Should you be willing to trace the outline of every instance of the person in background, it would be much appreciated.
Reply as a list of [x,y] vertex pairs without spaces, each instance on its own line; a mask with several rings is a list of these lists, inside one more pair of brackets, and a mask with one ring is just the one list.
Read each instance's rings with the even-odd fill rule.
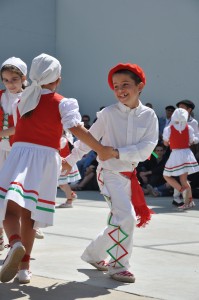
[[[15,130],[13,116],[13,107],[14,103],[18,101],[20,97],[22,92],[25,88],[27,84],[26,78],[27,72],[27,67],[26,63],[19,58],[11,57],[4,61],[1,66],[0,72],[0,76],[3,84],[4,84],[5,88],[4,90],[0,90],[0,123],[1,121],[0,128],[0,170],[1,170],[5,161],[11,150],[12,143]],[[0,224],[0,251],[4,250],[3,224]]]
[[[188,209],[194,207],[194,202],[192,198],[192,193],[190,185],[188,179],[188,174],[192,174],[199,171],[199,167],[197,162],[192,152],[189,148],[191,144],[198,142],[198,137],[195,136],[193,128],[187,123],[188,117],[188,112],[182,108],[177,108],[173,114],[171,120],[170,125],[165,128],[163,134],[163,139],[165,146],[170,146],[171,150],[172,150],[168,160],[167,161],[164,170],[163,175],[166,181],[174,188],[183,194],[184,204],[178,208],[182,209]],[[179,183],[173,176],[179,176]]]
[[147,103],[144,105],[150,108],[153,109],[153,105],[150,103]]
[[144,162],[139,164],[137,168],[138,176],[145,194],[151,194],[156,197],[159,196],[171,196],[173,192],[173,188],[167,183],[166,182],[163,176],[163,173],[166,161],[167,161],[168,157],[165,150],[165,146],[162,144],[157,144],[154,150],[154,153],[158,155],[157,156],[151,155],[150,159],[148,159]]
[[169,125],[170,121],[171,121],[171,117],[174,111],[175,111],[175,107],[171,105],[169,105],[165,107],[165,117],[160,117],[159,120],[159,140],[162,141],[162,136],[164,128]]
[[86,114],[82,116],[82,122],[84,123],[84,127],[87,129],[89,129],[91,127],[90,122],[90,116]]
[[[77,165],[75,164],[72,169],[70,173],[66,176],[66,171],[62,172],[61,173],[58,180],[58,185],[63,192],[64,192],[66,197],[66,201],[65,202],[60,204],[57,208],[73,208],[73,200],[77,198],[77,194],[72,190],[70,185],[69,184],[69,183],[73,183],[79,181],[81,178]],[[70,153],[71,152],[69,144],[73,146],[73,139],[72,135],[68,132],[63,134],[61,138],[61,145],[60,156],[63,158],[67,157]]]
[[[194,119],[192,115],[195,108],[195,104],[191,101],[186,99],[178,102],[176,105],[178,108],[182,108],[186,110],[188,113],[188,125],[189,125],[193,128],[195,136],[199,138],[199,130],[198,121],[195,119]],[[173,198],[173,204],[177,206],[181,206],[182,205],[181,194],[178,190],[174,189]],[[190,147],[195,156],[198,161],[199,159],[199,144],[197,143],[195,143],[190,146]],[[190,176],[193,177],[194,175]],[[189,180],[189,175],[188,178]]]

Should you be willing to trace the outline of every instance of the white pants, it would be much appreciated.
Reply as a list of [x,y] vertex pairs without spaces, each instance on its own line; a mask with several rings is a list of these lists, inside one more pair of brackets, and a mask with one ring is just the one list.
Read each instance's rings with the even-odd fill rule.
[[130,266],[129,261],[132,253],[133,243],[133,233],[136,222],[136,215],[131,200],[131,184],[130,180],[119,173],[103,170],[100,174],[99,178],[104,181],[104,185],[101,190],[102,194],[106,195],[105,199],[109,198],[111,205],[111,209],[107,225],[103,231],[97,236],[97,238],[90,243],[84,252],[81,258],[87,262],[98,262],[105,260],[109,257],[109,273],[112,274],[129,269]]

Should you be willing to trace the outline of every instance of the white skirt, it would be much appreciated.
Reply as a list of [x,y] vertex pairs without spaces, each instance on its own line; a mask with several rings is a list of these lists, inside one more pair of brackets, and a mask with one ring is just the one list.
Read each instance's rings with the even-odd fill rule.
[[22,207],[31,211],[31,217],[35,222],[34,227],[44,227],[53,225],[53,219],[55,211],[55,202],[57,190],[57,183],[61,168],[61,159],[57,150],[52,148],[28,143],[15,143],[0,173],[0,222],[5,219],[5,216],[8,200],[12,200]]
[[78,169],[77,165],[75,164],[72,168],[69,174],[68,175],[64,175],[66,174],[66,171],[62,172],[58,180],[58,186],[63,185],[69,183],[73,183],[81,179],[81,176]]
[[199,171],[199,167],[194,155],[192,151],[188,148],[186,149],[178,149],[172,150],[172,151],[165,165],[163,175],[168,176],[179,176],[186,173],[190,174],[195,173]]

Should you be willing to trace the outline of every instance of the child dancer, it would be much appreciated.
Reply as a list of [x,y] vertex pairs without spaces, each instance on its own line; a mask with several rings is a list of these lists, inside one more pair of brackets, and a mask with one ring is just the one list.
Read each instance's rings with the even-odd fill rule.
[[[143,192],[137,180],[135,173],[135,169],[140,161],[145,161],[150,155],[157,143],[158,139],[158,121],[154,111],[143,105],[139,99],[140,94],[143,89],[146,82],[144,71],[138,65],[129,63],[125,64],[121,63],[111,69],[108,75],[108,82],[118,101],[117,103],[104,108],[102,111],[98,112],[98,117],[96,121],[89,130],[96,139],[101,140],[103,145],[113,145],[115,149],[113,151],[115,157],[104,162],[98,158],[99,163],[98,168],[98,180],[102,194],[109,200],[111,210],[107,226],[102,233],[99,234],[97,238],[90,243],[82,255],[82,259],[95,267],[99,270],[108,271],[111,277],[115,280],[126,282],[135,282],[135,277],[129,270],[130,265],[129,261],[132,253],[134,227],[138,219],[138,227],[143,226],[151,219],[151,212],[147,206],[144,199]],[[80,159],[82,155],[89,151],[89,148],[79,141],[74,143],[74,148],[63,164],[63,168],[70,170],[70,166]],[[109,264],[105,261],[109,255]]]
[[30,86],[26,88],[22,95],[17,108],[17,121],[15,130],[14,141],[11,151],[0,173],[0,221],[4,221],[4,228],[8,238],[11,248],[4,262],[0,272],[0,281],[7,282],[11,280],[16,274],[19,268],[18,277],[20,283],[25,283],[30,282],[31,274],[29,270],[30,257],[35,236],[34,226],[40,228],[53,225],[53,217],[55,210],[55,202],[58,178],[61,168],[61,159],[59,153],[60,141],[63,130],[70,129],[71,133],[81,139],[97,152],[102,159],[105,160],[113,156],[113,148],[103,146],[93,138],[91,134],[82,126],[77,100],[73,99],[67,99],[55,92],[56,89],[60,82],[61,66],[58,60],[51,56],[46,54],[42,54],[33,59],[29,76],[32,82]]
[[[58,180],[58,185],[64,192],[66,196],[66,201],[58,206],[58,208],[73,208],[73,200],[78,197],[77,196],[75,192],[71,190],[69,183],[72,183],[77,181],[81,179],[81,177],[78,169],[76,163],[68,175],[66,175],[66,171],[63,171],[60,176]],[[72,145],[73,143],[73,138],[67,131],[67,135],[63,135],[61,139],[61,145],[60,156],[63,158],[67,157],[70,154],[69,141]]]
[[[194,131],[192,127],[187,124],[188,116],[188,112],[182,108],[177,108],[174,112],[171,118],[171,122],[169,126],[164,129],[163,136],[164,144],[170,147],[172,151],[166,163],[163,174],[166,181],[174,188],[183,194],[184,202],[183,206],[179,206],[180,209],[186,209],[190,208],[194,206],[194,202],[192,199],[192,193],[190,185],[187,179],[188,174],[191,174],[199,171],[199,167],[197,162],[192,152],[189,148],[192,143],[198,143],[198,138],[194,135]],[[171,176],[179,176],[180,183],[174,178]]]
[[[15,102],[20,98],[22,92],[26,85],[27,66],[24,61],[23,62],[20,58],[12,57],[4,61],[1,66],[0,73],[1,79],[5,87],[5,90],[0,90],[0,151],[0,171],[2,167],[9,153],[10,153],[13,136],[15,131],[13,118],[12,107]],[[4,247],[3,228],[3,224],[0,224],[0,251],[3,251]]]
[[[191,101],[186,99],[178,102],[176,105],[178,108],[182,108],[186,110],[188,113],[188,125],[189,125],[193,128],[195,136],[199,138],[199,128],[198,123],[196,119],[194,119],[192,115],[195,108],[195,104]],[[181,194],[178,190],[174,189],[173,199],[174,198],[173,204],[177,206],[181,206],[182,205],[181,202],[182,202],[180,198]],[[196,143],[192,145],[190,147],[196,158],[197,160],[197,154],[198,144]]]

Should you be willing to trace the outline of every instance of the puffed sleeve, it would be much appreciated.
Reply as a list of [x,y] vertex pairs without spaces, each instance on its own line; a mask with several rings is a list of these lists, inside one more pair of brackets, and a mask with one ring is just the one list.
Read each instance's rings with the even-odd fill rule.
[[170,126],[168,126],[164,128],[163,133],[163,140],[167,142],[169,141],[171,131]]
[[61,121],[63,125],[64,130],[67,131],[67,130],[80,124],[84,124],[81,121],[81,116],[79,110],[79,106],[77,100],[73,98],[63,98],[59,105],[59,109],[61,117]]
[[188,124],[189,134],[189,141],[190,145],[193,144],[197,144],[199,142],[199,138],[195,135],[194,129],[189,125]]

